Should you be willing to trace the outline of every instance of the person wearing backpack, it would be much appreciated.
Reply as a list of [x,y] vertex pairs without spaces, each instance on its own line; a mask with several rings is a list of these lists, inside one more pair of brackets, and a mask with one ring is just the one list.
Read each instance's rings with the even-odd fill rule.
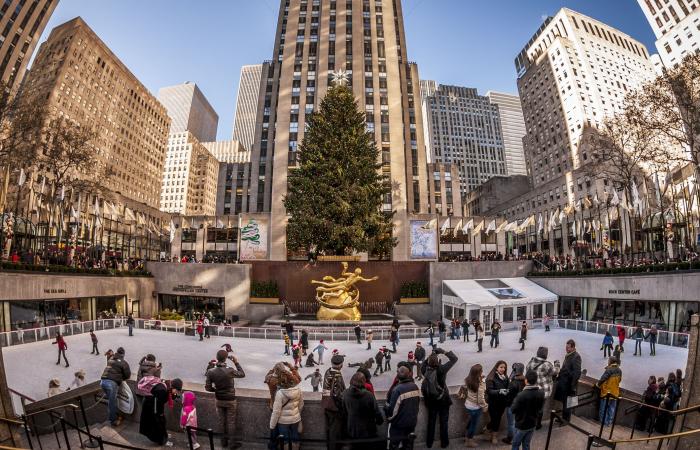
[[[426,442],[427,448],[431,448],[434,441],[436,419],[440,418],[440,439],[442,448],[447,448],[449,445],[448,428],[449,416],[449,408],[452,403],[446,383],[446,377],[448,372],[457,362],[458,358],[452,351],[446,352],[440,348],[435,348],[433,352],[422,365],[421,372],[424,377],[421,387],[421,391],[423,395],[428,412],[428,418]],[[440,363],[439,355],[445,355],[449,360],[444,363]]]
[[[205,388],[206,392],[215,392],[215,403],[221,426],[223,435],[222,442],[222,447],[227,448],[231,442],[230,437],[233,433],[236,422],[237,412],[237,404],[234,380],[236,378],[245,378],[245,373],[240,364],[235,356],[229,356],[226,350],[219,350],[216,354],[217,363],[215,367],[207,371],[206,376]],[[235,368],[228,367],[226,362],[229,358],[235,366]]]
[[341,371],[344,361],[344,357],[340,355],[334,355],[331,359],[331,367],[324,374],[321,404],[324,410],[325,423],[326,427],[326,440],[328,443],[328,449],[333,449],[340,450],[343,444],[335,444],[336,440],[343,435],[344,425],[342,414],[342,403],[343,393],[346,387]]
[[120,386],[124,381],[129,379],[131,375],[129,364],[124,360],[125,352],[123,348],[119,347],[114,355],[109,359],[101,377],[100,385],[108,400],[108,417],[111,425],[116,427],[121,424],[122,418],[117,415],[117,394]]
[[486,386],[483,375],[483,369],[480,364],[476,364],[471,367],[468,375],[465,379],[465,384],[461,386],[458,395],[459,398],[465,400],[464,405],[468,414],[469,418],[466,436],[466,446],[474,449],[477,445],[473,438],[476,433],[482,414],[487,411],[489,407],[485,400]]

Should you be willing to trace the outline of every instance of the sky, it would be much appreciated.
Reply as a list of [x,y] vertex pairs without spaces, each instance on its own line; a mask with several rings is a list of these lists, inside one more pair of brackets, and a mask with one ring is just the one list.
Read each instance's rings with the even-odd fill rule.
[[[231,139],[241,65],[260,63],[272,57],[279,0],[60,0],[41,38],[43,43],[52,28],[80,15],[142,83],[156,96],[159,88],[191,81],[198,85],[219,115],[218,140]],[[656,53],[653,33],[636,0],[403,0],[404,16],[409,60],[417,62],[421,79],[432,79],[440,83],[474,87],[482,94],[490,90],[517,93],[514,59],[548,15],[553,15],[562,7],[567,7],[611,25],[645,44],[651,53]]]

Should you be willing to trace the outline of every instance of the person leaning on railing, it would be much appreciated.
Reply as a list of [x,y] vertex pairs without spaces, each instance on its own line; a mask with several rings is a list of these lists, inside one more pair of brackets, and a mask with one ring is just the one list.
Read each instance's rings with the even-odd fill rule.
[[[622,372],[619,366],[619,360],[614,356],[609,358],[609,363],[596,385],[600,390],[600,396],[599,419],[602,424],[607,427],[611,426],[614,417],[618,399],[620,396],[620,385],[622,378]],[[601,445],[594,441],[593,445],[597,447]]]

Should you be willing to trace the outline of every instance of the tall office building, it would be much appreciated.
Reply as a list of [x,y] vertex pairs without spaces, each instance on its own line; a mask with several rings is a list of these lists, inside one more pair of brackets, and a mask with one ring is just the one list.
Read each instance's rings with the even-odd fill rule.
[[461,193],[462,197],[493,176],[507,175],[505,154],[499,109],[497,105],[491,103],[487,97],[478,95],[476,89],[449,85],[436,85],[431,81],[422,81],[424,97],[422,101],[426,112],[425,121],[431,156],[431,161],[454,164],[458,167]]
[[200,142],[216,140],[218,121],[218,115],[197,85],[191,82],[187,82],[178,85],[161,88],[158,93],[158,99],[165,107],[172,120],[169,133],[181,133],[189,130]]
[[489,101],[498,106],[504,146],[507,171],[508,176],[523,175],[527,174],[524,155],[523,143],[523,139],[526,135],[526,131],[522,108],[519,96],[500,92],[490,91],[485,94]]
[[34,0],[30,2],[23,0],[5,0],[0,9],[0,28],[1,32],[0,51],[0,80],[8,84],[12,90],[17,90],[23,79],[29,61],[41,35],[51,15],[59,2],[59,0]]
[[637,0],[657,38],[656,45],[658,53],[665,67],[672,68],[678,65],[687,54],[700,52],[700,4],[699,0]]
[[235,117],[233,129],[233,140],[238,141],[247,149],[251,149],[254,141],[255,130],[257,111],[260,94],[263,64],[247,65],[241,68],[240,78],[237,97]]
[[252,178],[258,186],[251,191],[250,211],[270,211],[270,256],[274,261],[288,258],[286,243],[286,215],[283,199],[287,192],[287,174],[297,166],[299,146],[303,139],[306,119],[318,106],[332,81],[333,72],[347,71],[359,108],[366,112],[368,130],[374,133],[381,156],[382,170],[391,193],[384,198],[383,209],[396,211],[394,235],[400,242],[391,255],[394,260],[406,260],[409,254],[409,234],[408,213],[426,213],[428,201],[422,180],[426,180],[426,163],[419,96],[418,67],[408,61],[402,13],[402,2],[398,0],[281,0],[273,60],[263,66],[263,91],[258,108],[258,120],[252,155]]
[[53,29],[49,37],[41,46],[24,86],[24,95],[33,96],[46,102],[46,111],[56,116],[63,116],[97,131],[98,135],[92,144],[101,161],[113,174],[102,182],[106,188],[136,202],[158,209],[170,121],[165,109],[81,18],[77,17]]
[[219,162],[219,170],[216,203],[216,215],[234,215],[249,212],[250,188],[250,152],[237,140],[228,141],[208,142],[203,144]]

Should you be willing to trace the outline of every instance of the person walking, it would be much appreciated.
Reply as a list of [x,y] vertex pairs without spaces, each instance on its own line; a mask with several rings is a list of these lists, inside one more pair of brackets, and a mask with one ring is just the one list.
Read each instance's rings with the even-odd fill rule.
[[[554,365],[547,360],[548,354],[548,347],[539,347],[536,356],[529,361],[526,367],[526,376],[528,371],[534,371],[537,375],[537,382],[544,395],[545,401],[545,410],[550,411],[551,399],[554,385],[552,380],[559,374],[559,362],[556,360]],[[540,415],[536,425],[537,429],[540,429],[542,425],[542,415]]]
[[[226,350],[219,350],[216,354],[216,363],[215,367],[207,371],[206,375],[205,388],[206,392],[214,392],[215,401],[215,405],[223,435],[221,445],[224,448],[228,448],[232,443],[232,436],[235,430],[237,415],[237,404],[235,388],[235,378],[245,378],[245,373],[238,360],[234,355],[229,356]],[[235,367],[227,367],[227,360],[231,360]]]
[[565,345],[566,354],[556,379],[555,391],[554,399],[558,401],[562,404],[562,418],[569,423],[571,416],[571,410],[568,406],[567,401],[568,397],[576,395],[578,383],[582,372],[582,360],[580,355],[576,349],[576,344],[573,339],[569,339]]
[[603,357],[606,358],[612,356],[613,347],[613,343],[614,341],[612,336],[609,331],[606,331],[605,335],[602,342],[601,349],[604,352]]
[[98,339],[93,329],[90,329],[90,336],[92,343],[92,349],[91,354],[94,354],[99,356],[98,343]]
[[285,447],[289,446],[292,450],[299,450],[300,443],[301,414],[304,406],[304,402],[301,387],[297,381],[290,372],[285,371],[280,374],[278,382],[278,389],[275,395],[269,425],[271,432],[271,439],[269,448],[274,449],[278,448],[279,439],[281,436]]
[[313,392],[319,392],[319,386],[324,378],[320,372],[320,369],[316,368],[316,370],[310,374],[305,377],[305,380],[310,379],[311,387],[312,385]]
[[58,358],[56,364],[58,366],[61,362],[61,357],[62,355],[65,362],[65,367],[70,367],[66,355],[66,351],[68,348],[67,344],[59,331],[56,335],[55,341],[51,344],[57,345],[58,351]]
[[[435,348],[433,352],[422,365],[421,370],[424,379],[421,386],[421,391],[423,395],[428,412],[428,418],[426,442],[426,447],[431,448],[434,441],[436,422],[439,416],[441,448],[447,448],[449,445],[448,426],[449,420],[449,409],[452,403],[446,383],[446,378],[448,371],[458,362],[458,357],[451,351],[446,352],[440,348]],[[444,355],[448,358],[447,362],[441,364],[439,355]]]
[[497,362],[486,378],[486,398],[488,406],[490,420],[488,426],[490,433],[491,444],[498,444],[498,434],[500,427],[502,417],[508,404],[509,382],[507,374],[507,363],[501,360]]
[[551,317],[547,314],[545,314],[543,319],[543,323],[545,330],[545,332],[550,332],[550,325]]
[[446,324],[445,324],[443,319],[441,318],[438,323],[439,341],[439,343],[444,343],[446,339]]
[[135,321],[132,313],[130,313],[127,318],[126,322],[128,327],[129,337],[133,336],[133,328],[135,324]]
[[465,318],[461,323],[463,335],[463,342],[469,342],[469,321]]
[[321,339],[318,345],[314,348],[313,352],[318,352],[319,358],[319,364],[322,365],[324,364],[323,360],[323,356],[325,351],[329,348],[325,346],[324,341],[325,340]]
[[208,339],[210,339],[210,322],[209,318],[205,315],[203,321],[204,336]]
[[309,348],[308,333],[305,329],[302,329],[301,332],[299,342],[300,348],[301,346],[302,356],[306,356],[308,348]]
[[626,328],[622,325],[618,324],[617,327],[617,332],[620,349],[621,352],[624,352],[624,342],[626,338]]
[[169,439],[165,414],[165,404],[172,405],[172,400],[177,397],[182,390],[183,384],[181,380],[177,378],[169,381],[160,381],[152,386],[148,396],[144,396],[139,423],[139,433],[147,437],[150,441],[163,446],[172,447],[173,443]]
[[525,376],[525,386],[521,392],[516,396],[511,407],[515,422],[515,434],[513,438],[511,450],[529,450],[532,437],[537,426],[538,418],[542,416],[542,411],[545,402],[543,393],[538,384],[538,375],[533,371],[528,371]]
[[[614,357],[610,357],[608,366],[605,369],[603,374],[596,385],[600,390],[600,395],[599,420],[602,425],[606,427],[611,426],[614,417],[618,399],[620,395],[620,385],[622,378],[622,372],[619,366],[619,361]],[[593,446],[598,447],[602,445],[594,441]]]
[[384,349],[380,348],[375,356],[376,367],[373,375],[376,376],[379,374],[383,374],[384,370],[384,363],[383,365],[385,355],[383,350]]
[[[342,398],[343,412],[346,419],[346,430],[348,438],[353,439],[357,439],[370,440],[378,437],[378,433],[377,426],[383,423],[383,417],[375,397],[366,387],[366,380],[365,375],[361,372],[356,372],[352,377],[350,381],[350,386],[344,392]],[[379,450],[387,447],[385,442],[370,442],[350,445],[350,449],[374,449]]]
[[417,342],[416,347],[414,351],[414,356],[416,363],[416,379],[419,380],[423,379],[422,375],[421,368],[426,356],[426,349],[422,346],[421,342]]
[[483,348],[484,331],[482,326],[480,322],[476,322],[475,325],[475,334],[476,334],[475,338],[477,345],[478,349],[477,352],[482,352]]
[[493,348],[498,348],[499,342],[499,335],[501,328],[501,326],[498,320],[494,320],[494,322],[491,326],[491,332],[490,347]]
[[525,342],[527,339],[528,328],[527,323],[526,321],[523,321],[520,328],[520,337],[519,342],[521,345],[520,351],[521,350],[522,352],[525,348]]
[[430,340],[429,345],[434,348],[434,340],[435,330],[432,321],[428,321],[428,327],[423,332],[428,334]]
[[486,386],[483,375],[483,367],[479,364],[475,364],[470,369],[468,376],[465,378],[464,385],[460,387],[458,394],[459,398],[465,400],[464,406],[468,416],[468,423],[466,433],[466,447],[471,448],[477,447],[477,443],[474,439],[482,414],[488,410],[489,406],[485,399],[486,391]]
[[128,362],[125,361],[125,352],[123,348],[119,347],[109,360],[101,376],[100,385],[106,396],[108,401],[108,418],[111,425],[115,427],[121,425],[122,417],[117,415],[117,395],[119,388],[123,382],[131,377],[131,371]]
[[398,383],[392,391],[385,406],[385,413],[386,419],[389,424],[389,449],[394,450],[403,449],[412,450],[412,441],[409,436],[415,431],[420,405],[420,390],[414,381],[408,368],[404,366],[400,366],[397,370]]
[[346,388],[344,380],[341,372],[344,361],[343,355],[336,355],[331,358],[331,367],[325,372],[323,380],[322,397],[321,404],[324,411],[326,436],[326,441],[330,450],[341,450],[342,444],[336,444],[336,440],[343,437],[344,433],[344,426],[342,414],[343,402],[343,394]]
[[354,328],[354,332],[356,337],[356,340],[358,344],[361,344],[361,328],[359,323],[357,323]]
[[517,395],[522,391],[525,386],[525,379],[524,372],[525,366],[521,363],[515,363],[512,365],[512,369],[509,381],[509,388],[506,411],[507,425],[507,436],[501,441],[506,444],[512,444],[512,441],[515,434],[515,420],[512,411],[512,404]]
[[372,330],[368,330],[366,333],[367,350],[371,350],[371,346],[373,339],[373,334]]
[[655,352],[658,333],[658,331],[656,327],[656,325],[652,325],[649,331],[645,337],[645,339],[649,339],[650,352],[650,356],[655,356]]

